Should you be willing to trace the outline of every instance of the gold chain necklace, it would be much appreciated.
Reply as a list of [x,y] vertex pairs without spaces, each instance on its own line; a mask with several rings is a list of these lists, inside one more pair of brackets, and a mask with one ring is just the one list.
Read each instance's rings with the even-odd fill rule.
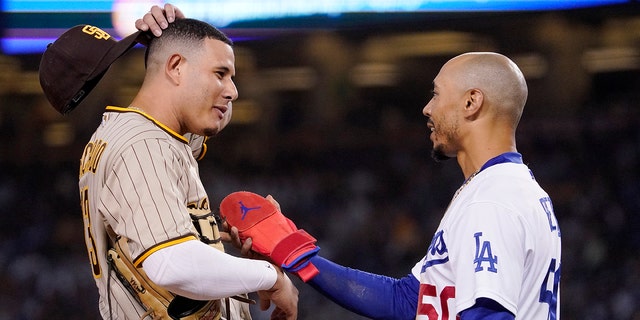
[[471,181],[481,170],[478,170],[471,174],[458,189],[455,193],[452,200],[456,199],[459,194]]

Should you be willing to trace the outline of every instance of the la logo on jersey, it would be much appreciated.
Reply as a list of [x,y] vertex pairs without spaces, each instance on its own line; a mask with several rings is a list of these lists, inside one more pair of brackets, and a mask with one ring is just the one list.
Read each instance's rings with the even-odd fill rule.
[[476,265],[475,272],[479,272],[484,270],[483,264],[487,263],[487,270],[494,273],[497,273],[496,265],[498,264],[498,257],[492,254],[491,245],[489,241],[481,241],[482,232],[478,232],[474,234],[476,247],[475,252],[475,257],[474,262]]

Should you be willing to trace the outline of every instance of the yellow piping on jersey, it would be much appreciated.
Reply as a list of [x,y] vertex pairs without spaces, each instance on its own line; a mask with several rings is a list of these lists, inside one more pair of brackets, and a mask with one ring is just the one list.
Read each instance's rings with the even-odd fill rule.
[[202,150],[199,156],[196,160],[198,161],[202,160],[207,152],[207,147],[206,143],[208,139],[208,137],[204,137],[204,140],[202,144]]
[[137,258],[132,262],[137,269],[141,265],[143,261],[153,253],[159,250],[188,241],[194,240],[198,240],[195,235],[188,235],[183,237],[166,241],[146,250]]
[[134,112],[140,114],[154,123],[159,127],[177,139],[183,142],[188,144],[188,141],[183,135],[179,134],[165,125],[155,119],[144,112],[135,109],[112,106],[107,106],[106,111],[117,112]]

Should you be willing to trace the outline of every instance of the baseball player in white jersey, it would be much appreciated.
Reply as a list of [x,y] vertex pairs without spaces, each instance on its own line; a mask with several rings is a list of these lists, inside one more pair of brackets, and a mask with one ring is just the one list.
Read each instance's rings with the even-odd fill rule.
[[[455,157],[466,179],[454,196],[428,246],[426,255],[411,270],[407,276],[397,279],[343,267],[320,256],[314,238],[293,227],[290,236],[273,235],[267,228],[259,230],[267,222],[245,228],[235,240],[243,253],[252,254],[252,249],[268,256],[274,262],[284,261],[282,268],[297,275],[330,299],[353,312],[375,319],[462,320],[475,319],[494,320],[515,319],[530,320],[545,319],[556,320],[560,318],[561,235],[550,197],[538,184],[516,148],[515,132],[529,92],[524,77],[515,63],[499,53],[474,52],[460,55],[446,62],[434,80],[433,96],[423,110],[434,146],[432,155],[437,161]],[[226,197],[261,205],[254,196],[234,193]],[[226,217],[237,217],[240,212],[232,207],[221,207],[221,214]],[[258,220],[257,214],[277,220],[271,212],[255,210],[251,219]],[[299,246],[281,244],[280,239],[302,239]],[[279,207],[271,197],[261,202],[265,208],[267,201]],[[281,257],[297,257],[294,264]],[[262,249],[274,243],[274,252]],[[234,219],[241,225],[244,217]]]
[[453,58],[443,66],[434,80],[433,96],[422,112],[429,118],[428,125],[434,145],[433,154],[436,159],[456,157],[466,179],[454,196],[433,238],[424,260],[413,268],[412,273],[420,275],[417,319],[429,319],[482,318],[559,319],[559,287],[561,263],[561,235],[550,198],[536,182],[532,172],[523,164],[522,157],[516,150],[515,131],[521,117],[528,93],[524,77],[517,65],[505,56],[495,53],[466,53]]
[[417,319],[456,319],[457,314],[472,307],[481,299],[489,299],[498,303],[519,319],[559,319],[560,234],[549,197],[538,185],[529,169],[523,163],[518,153],[506,153],[497,158],[468,179],[451,202],[434,236],[424,259],[415,265],[411,273],[421,280],[417,313]]
[[[200,180],[197,160],[206,153],[205,138],[219,133],[230,121],[233,101],[239,96],[232,78],[235,74],[235,61],[231,40],[217,29],[203,22],[190,19],[180,19],[165,30],[162,36],[150,39],[146,58],[146,75],[140,90],[128,107],[107,106],[101,123],[87,144],[81,157],[79,183],[85,238],[92,272],[100,295],[99,308],[103,319],[250,319],[246,298],[240,295],[257,291],[264,309],[275,303],[272,319],[296,320],[298,292],[280,268],[268,262],[236,257],[225,253],[221,241],[230,239],[226,233],[221,234],[218,222],[212,211],[207,194]],[[103,75],[111,63],[133,45],[134,34],[118,43],[100,28],[86,25],[72,28],[47,50],[41,63],[41,84],[52,105],[62,114],[71,111]],[[65,81],[58,83],[52,80],[62,75]]]

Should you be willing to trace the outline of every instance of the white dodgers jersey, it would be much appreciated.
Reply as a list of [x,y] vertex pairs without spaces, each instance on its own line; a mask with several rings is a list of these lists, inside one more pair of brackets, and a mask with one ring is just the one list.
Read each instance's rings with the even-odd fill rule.
[[424,258],[411,271],[420,281],[420,287],[416,320],[455,320],[462,311],[473,306],[478,298],[488,298],[500,304],[519,319],[544,319],[559,320],[559,293],[561,246],[560,232],[549,196],[537,183],[528,167],[522,163],[506,162],[490,166],[468,180],[454,197],[443,217]]

